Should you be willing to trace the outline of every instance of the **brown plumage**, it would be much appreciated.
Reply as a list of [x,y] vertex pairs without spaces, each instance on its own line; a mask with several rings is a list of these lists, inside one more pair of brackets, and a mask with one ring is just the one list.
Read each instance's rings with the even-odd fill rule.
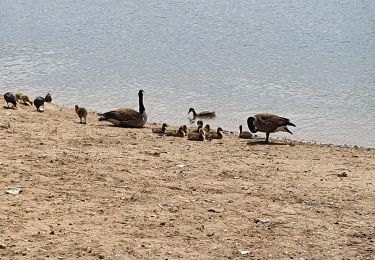
[[178,130],[173,130],[165,131],[165,135],[167,136],[180,137],[185,137],[184,127],[182,126],[180,126]]
[[158,127],[152,128],[152,133],[159,134],[164,134],[166,130],[167,129],[165,128],[169,126],[165,123],[164,124],[163,122],[162,127]]
[[206,124],[204,128],[203,129],[205,133],[211,132],[210,131],[211,129],[209,124]]
[[199,133],[189,133],[188,136],[188,140],[197,141],[204,141],[205,139],[204,132],[202,128],[200,128],[199,131]]
[[80,107],[77,105],[75,105],[75,110],[80,119],[80,123],[82,124],[86,124],[87,122],[87,117],[88,113],[86,109],[82,107]]
[[218,126],[217,131],[210,131],[205,133],[205,138],[209,140],[214,139],[221,139],[223,138],[223,134],[222,133],[223,130],[220,126],[219,128]]
[[240,132],[239,134],[239,138],[244,139],[252,139],[253,137],[251,133],[247,131],[243,131],[242,129],[242,125],[240,125],[239,128]]
[[278,132],[280,131],[287,132],[291,134],[293,133],[287,128],[287,125],[294,126],[295,128],[295,126],[288,118],[280,117],[276,115],[267,113],[263,113],[261,114],[257,114],[252,117],[247,118],[247,123],[250,131],[253,133],[259,132],[258,131],[267,133],[266,134],[266,141],[264,142],[268,143],[269,141],[269,137],[270,133]]
[[145,108],[143,104],[143,90],[139,90],[138,94],[139,100],[139,111],[129,108],[124,108],[111,111],[105,113],[100,115],[99,120],[99,121],[103,121],[104,120],[110,122],[116,126],[122,127],[139,128],[143,128],[147,121],[147,114],[145,110]]
[[199,133],[199,128],[202,128],[203,126],[203,122],[202,120],[198,120],[197,123],[197,127],[192,127],[188,129],[188,132],[193,133]]
[[28,104],[33,105],[33,102],[31,101],[27,95],[25,95],[21,94],[20,96],[20,100],[23,104],[27,104],[28,106]]

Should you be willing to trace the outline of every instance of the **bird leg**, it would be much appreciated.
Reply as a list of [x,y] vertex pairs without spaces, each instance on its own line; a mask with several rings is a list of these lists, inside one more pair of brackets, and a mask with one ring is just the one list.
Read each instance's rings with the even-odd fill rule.
[[266,134],[266,138],[265,143],[268,144],[269,142],[269,134],[271,134],[267,132]]

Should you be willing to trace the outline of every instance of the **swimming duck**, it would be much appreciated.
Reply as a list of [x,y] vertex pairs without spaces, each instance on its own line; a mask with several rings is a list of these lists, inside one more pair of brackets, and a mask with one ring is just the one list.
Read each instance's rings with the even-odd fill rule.
[[247,131],[243,131],[242,129],[242,125],[240,125],[239,128],[240,131],[239,138],[244,139],[252,139],[253,137],[251,133]]
[[199,131],[199,127],[203,128],[201,127],[203,127],[203,122],[202,120],[198,120],[197,123],[197,127],[192,127],[188,129],[189,132],[194,133],[198,133]]
[[259,132],[258,131],[267,133],[266,134],[266,138],[265,143],[269,143],[269,137],[270,133],[274,133],[280,131],[287,132],[291,134],[293,133],[287,128],[287,125],[294,126],[295,128],[295,125],[287,118],[280,117],[276,115],[267,113],[260,113],[262,114],[257,114],[252,117],[247,118],[248,129],[253,133]]
[[52,102],[52,98],[50,93],[47,93],[45,97],[45,102],[50,102],[48,103]]
[[197,141],[204,141],[205,139],[204,132],[202,128],[200,128],[199,131],[199,133],[189,133],[188,136],[188,140]]
[[110,122],[116,126],[122,127],[143,128],[147,121],[147,114],[145,110],[145,108],[143,104],[143,95],[144,91],[143,90],[139,90],[138,94],[139,100],[139,112],[135,111],[134,109],[128,108],[124,108],[111,111],[105,113],[100,115],[99,120],[99,121],[103,121],[104,120]]
[[166,127],[167,127],[169,126],[165,123],[163,123],[161,129],[160,127],[152,128],[152,133],[159,134],[164,134],[166,129]]
[[20,102],[21,100],[23,104],[27,104],[28,106],[28,102],[30,105],[33,105],[33,102],[29,99],[30,98],[26,95],[21,94],[20,97]]
[[195,113],[197,112],[193,109],[195,108],[189,108],[189,112],[188,113],[189,115],[191,111],[193,113],[193,117],[196,118],[196,117],[199,118],[206,118],[215,117],[216,115],[216,113],[215,112],[207,111],[203,111],[199,113]]
[[87,119],[86,119],[88,114],[87,110],[83,107],[79,107],[78,105],[75,105],[75,111],[77,115],[78,115],[80,119],[80,123],[82,124],[86,124],[87,123]]
[[223,130],[220,126],[219,128],[218,126],[217,131],[210,131],[205,133],[205,138],[209,140],[214,139],[222,139],[223,137],[223,133],[222,135]]
[[38,98],[35,98],[34,102],[33,102],[35,107],[36,107],[38,112],[44,112],[44,108],[45,98],[44,98],[40,96],[36,97]]
[[10,92],[8,92],[4,94],[4,98],[7,103],[7,107],[9,108],[9,104],[10,102],[13,106],[13,108],[16,108],[17,106],[17,100],[15,96]]
[[165,131],[165,135],[167,136],[180,137],[185,137],[184,127],[182,126],[180,126],[178,130],[173,130]]

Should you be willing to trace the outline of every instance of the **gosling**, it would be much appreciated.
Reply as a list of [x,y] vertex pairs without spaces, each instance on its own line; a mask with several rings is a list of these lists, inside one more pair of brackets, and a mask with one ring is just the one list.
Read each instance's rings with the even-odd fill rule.
[[80,119],[80,123],[83,124],[87,124],[87,117],[88,113],[86,109],[84,107],[80,107],[77,105],[75,105],[75,111],[78,116]]
[[199,131],[199,133],[189,133],[188,136],[188,140],[195,141],[204,141],[205,139],[204,132],[202,128],[200,128]]

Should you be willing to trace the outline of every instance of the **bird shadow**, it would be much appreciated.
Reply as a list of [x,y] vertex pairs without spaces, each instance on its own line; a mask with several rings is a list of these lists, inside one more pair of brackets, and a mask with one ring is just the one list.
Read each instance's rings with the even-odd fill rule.
[[3,106],[4,109],[14,109],[15,111],[16,107],[13,107]]
[[273,141],[266,143],[265,140],[249,140],[247,143],[247,145],[252,145],[250,146],[257,145],[266,145],[279,146],[290,145],[289,143],[283,142],[275,142]]

